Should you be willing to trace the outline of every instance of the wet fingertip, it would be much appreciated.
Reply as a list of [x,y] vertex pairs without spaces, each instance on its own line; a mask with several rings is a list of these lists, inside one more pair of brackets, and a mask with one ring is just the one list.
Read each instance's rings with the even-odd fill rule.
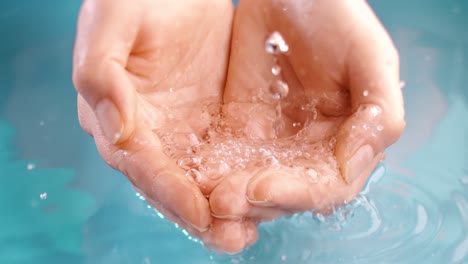
[[247,187],[246,198],[249,203],[256,206],[265,206],[267,207],[275,205],[272,202],[272,195],[270,186],[271,184],[271,180],[269,176],[261,176],[251,180]]
[[241,252],[246,246],[246,232],[245,227],[243,221],[232,221],[228,220],[216,219],[213,224],[211,231],[212,232],[211,241],[211,247],[216,251],[232,255]]
[[244,222],[246,237],[246,247],[249,247],[256,243],[257,239],[258,241],[259,236],[257,227],[253,220],[249,220]]

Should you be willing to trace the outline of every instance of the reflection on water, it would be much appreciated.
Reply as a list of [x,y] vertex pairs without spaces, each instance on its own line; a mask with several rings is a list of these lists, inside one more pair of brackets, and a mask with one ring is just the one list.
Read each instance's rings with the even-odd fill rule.
[[[206,250],[200,243],[189,240],[187,235],[159,215],[138,198],[128,182],[101,162],[91,140],[78,128],[75,112],[75,95],[71,86],[70,65],[74,22],[80,2],[55,1],[58,12],[49,11],[44,4],[21,5],[29,1],[24,0],[19,4],[0,2],[0,33],[6,40],[0,46],[0,120],[8,120],[0,123],[0,263],[185,263],[468,263],[468,88],[468,35],[466,31],[468,6],[463,0],[371,1],[392,35],[400,51],[407,111],[407,129],[401,140],[389,150],[387,160],[374,174],[360,197],[331,218],[303,214],[261,225],[260,242],[237,256],[222,256]],[[31,19],[36,23],[22,23]]]

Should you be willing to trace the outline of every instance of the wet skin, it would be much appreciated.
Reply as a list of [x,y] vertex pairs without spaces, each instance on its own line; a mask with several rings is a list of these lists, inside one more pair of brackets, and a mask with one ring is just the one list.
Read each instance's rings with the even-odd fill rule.
[[[362,187],[370,173],[383,157],[384,149],[400,138],[404,125],[403,99],[399,85],[399,57],[390,38],[365,1],[308,0],[241,0],[235,11],[230,0],[153,1],[143,0],[85,0],[80,13],[74,56],[74,81],[78,94],[78,111],[81,125],[94,139],[101,156],[109,165],[125,174],[155,208],[215,249],[231,253],[237,252],[253,244],[258,238],[257,225],[260,221],[273,219],[286,214],[314,209],[325,211],[354,197]],[[177,160],[164,154],[164,146],[155,131],[190,133],[202,137],[219,112],[223,113],[225,127],[244,131],[243,135],[263,140],[280,139],[296,134],[300,128],[291,124],[309,122],[303,141],[314,142],[336,137],[334,153],[338,162],[336,182],[325,184],[311,184],[307,177],[299,176],[286,167],[238,170],[215,181],[208,180],[199,185],[185,175],[185,170],[177,165]],[[278,102],[271,98],[270,85],[276,79],[271,70],[275,63],[275,57],[265,51],[265,39],[274,31],[280,32],[290,47],[288,53],[277,57],[282,70],[281,77],[289,84],[289,93],[282,103],[284,128],[279,130],[270,122]],[[303,111],[300,106],[314,104],[314,111]],[[321,167],[320,161],[312,161],[304,166]],[[223,105],[214,110],[212,105]]]

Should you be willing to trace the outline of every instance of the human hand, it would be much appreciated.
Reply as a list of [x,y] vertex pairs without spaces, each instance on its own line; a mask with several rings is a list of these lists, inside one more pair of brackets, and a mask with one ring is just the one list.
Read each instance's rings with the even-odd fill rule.
[[[397,52],[390,38],[366,2],[361,0],[351,1],[332,0],[304,1],[279,0],[275,1],[241,0],[237,8],[234,23],[229,71],[224,97],[223,113],[233,131],[242,130],[244,135],[269,144],[276,142],[276,146],[288,153],[300,152],[293,161],[285,160],[270,166],[223,178],[213,191],[210,198],[211,208],[215,216],[228,219],[242,218],[271,219],[282,215],[309,210],[327,213],[335,206],[348,202],[361,190],[371,172],[384,157],[384,151],[400,137],[404,127],[404,109],[399,77],[399,60]],[[265,40],[275,30],[281,34],[288,46],[288,52],[273,55],[265,52]],[[278,114],[278,104],[282,110]]]
[[[168,217],[208,244],[216,244],[221,250],[234,251],[231,247],[242,248],[254,242],[255,227],[252,221],[238,222],[212,219],[208,201],[198,187],[185,175],[186,171],[178,166],[175,159],[167,152],[185,150],[192,146],[211,124],[213,116],[218,115],[224,86],[227,66],[233,7],[230,0],[153,1],[141,0],[85,0],[80,13],[74,56],[74,81],[78,94],[78,110],[81,127],[92,136],[103,159],[112,167],[124,173],[138,190],[146,197],[147,201]],[[169,132],[179,135],[176,149],[172,150],[161,139]],[[224,236],[225,230],[233,230],[229,238],[215,242]],[[251,234],[248,240],[246,234]]]

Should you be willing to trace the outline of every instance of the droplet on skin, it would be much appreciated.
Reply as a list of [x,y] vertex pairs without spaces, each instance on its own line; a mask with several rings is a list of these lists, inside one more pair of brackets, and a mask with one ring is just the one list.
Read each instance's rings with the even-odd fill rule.
[[287,96],[289,92],[289,88],[288,84],[281,80],[277,80],[271,85],[270,90],[270,91],[275,99],[279,99],[283,98]]
[[383,131],[384,130],[384,126],[382,125],[377,125],[376,129],[378,130],[376,131]]
[[278,164],[280,162],[273,156],[268,156],[263,159],[263,164],[266,166],[270,166]]
[[303,124],[299,122],[295,122],[294,124],[293,122],[293,127],[299,127]]
[[316,172],[314,169],[310,168],[309,167],[306,171],[306,175],[312,179],[312,180],[316,181],[318,176],[317,170]]
[[194,180],[197,184],[201,183],[202,177],[201,173],[198,170],[194,169],[189,169],[186,173],[185,175],[190,179]]
[[116,133],[115,133],[113,138],[113,142],[114,144],[118,142],[120,140],[121,136],[122,136],[120,132]]
[[401,80],[399,84],[401,90],[402,89],[404,88],[406,84],[405,81]]
[[380,108],[376,106],[372,106],[370,109],[370,111],[373,117],[377,117],[381,112],[381,109]]
[[289,48],[288,44],[287,44],[282,36],[279,32],[275,31],[268,37],[265,43],[265,51],[271,54],[277,55],[288,52]]
[[171,88],[169,88],[169,92],[172,93],[174,92],[174,90],[171,86]]
[[274,65],[272,68],[272,73],[274,76],[278,76],[281,72],[281,67],[278,65]]
[[369,95],[369,91],[368,90],[364,90],[363,92],[363,96],[366,97]]
[[43,200],[47,199],[47,193],[45,192],[40,194],[40,199]]

